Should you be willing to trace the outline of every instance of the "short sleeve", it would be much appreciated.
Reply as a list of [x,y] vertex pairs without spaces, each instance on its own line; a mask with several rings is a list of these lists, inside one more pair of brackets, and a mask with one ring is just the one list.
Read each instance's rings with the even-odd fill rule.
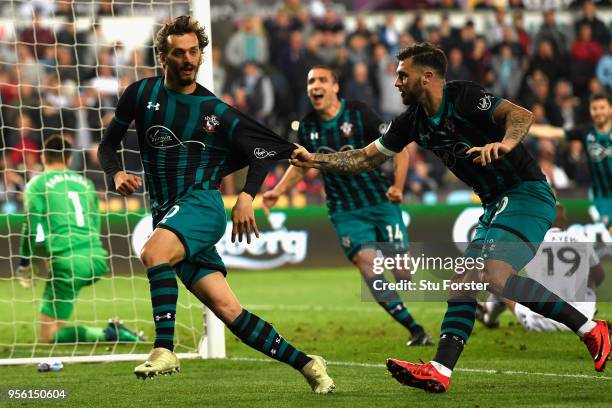
[[414,132],[413,127],[414,120],[410,120],[412,115],[409,110],[394,118],[382,136],[375,141],[376,146],[380,152],[388,156],[392,156],[400,152],[406,146],[414,140]]
[[498,106],[503,100],[486,91],[481,87],[476,84],[468,83],[458,90],[457,95],[454,99],[453,105],[459,115],[469,121],[478,124],[495,124],[493,114]]
[[113,120],[124,126],[129,126],[135,115],[136,101],[137,92],[140,85],[141,81],[130,84],[125,90],[121,96],[117,104]]

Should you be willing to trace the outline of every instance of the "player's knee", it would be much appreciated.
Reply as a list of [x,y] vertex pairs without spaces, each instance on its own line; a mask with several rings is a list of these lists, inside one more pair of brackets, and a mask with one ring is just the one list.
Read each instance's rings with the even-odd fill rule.
[[50,326],[49,325],[41,324],[40,328],[39,335],[41,342],[46,343],[53,343],[53,338],[57,329],[54,325]]
[[216,301],[214,305],[209,305],[217,317],[223,321],[226,325],[230,325],[239,316],[242,311],[242,308],[240,304],[236,302],[222,301]]
[[151,268],[151,267],[165,263],[169,263],[169,259],[164,253],[164,252],[154,248],[150,246],[145,245],[140,253],[140,257],[141,261],[146,268]]

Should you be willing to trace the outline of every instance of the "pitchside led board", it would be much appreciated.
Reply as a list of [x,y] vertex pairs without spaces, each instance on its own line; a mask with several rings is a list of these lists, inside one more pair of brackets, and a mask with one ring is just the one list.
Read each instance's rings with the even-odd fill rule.
[[[264,270],[284,268],[340,267],[349,265],[341,249],[336,233],[331,224],[325,207],[315,206],[303,208],[292,208],[273,211],[270,217],[266,218],[261,211],[256,211],[258,225],[262,235],[250,244],[231,242],[231,225],[228,221],[226,233],[217,248],[229,269]],[[404,221],[408,227],[409,238],[414,248],[417,243],[426,243],[428,247],[452,248],[448,243],[465,243],[470,239],[482,210],[478,205],[409,205],[403,207]],[[141,213],[104,213],[102,220],[104,245],[112,249],[113,257],[111,261],[115,271],[140,270],[142,266],[137,258],[141,248],[151,231],[150,215]],[[598,216],[586,200],[565,202],[571,230],[584,233],[592,243],[597,241],[612,243],[612,239],[602,223],[592,221]],[[24,215],[1,215],[0,220],[0,234],[10,238],[11,243],[0,249],[0,276],[10,275],[11,267],[17,260],[8,253],[10,248],[18,248],[20,227]],[[457,253],[447,255],[456,256],[460,253],[458,248]]]
[[[262,216],[257,219],[261,232],[260,238],[252,240],[252,244],[231,242],[231,224],[228,220],[225,235],[217,245],[217,249],[229,269],[261,270],[278,268],[301,267],[324,267],[347,266],[348,262],[342,252],[335,231],[328,219],[326,208],[312,206],[311,208],[276,210],[266,219]],[[463,244],[470,241],[483,210],[481,206],[449,205],[438,206],[404,206],[403,211],[403,218],[408,230],[410,241],[414,243],[426,243],[428,248],[438,243],[440,247],[449,248],[447,243],[454,242],[457,253],[448,255],[456,256],[461,253]],[[602,223],[592,221],[592,217],[598,217],[586,202],[575,202],[568,205],[569,230],[585,234],[591,242],[612,242],[612,238]],[[151,215],[145,215],[135,225],[131,240],[134,253],[138,254],[151,231]]]

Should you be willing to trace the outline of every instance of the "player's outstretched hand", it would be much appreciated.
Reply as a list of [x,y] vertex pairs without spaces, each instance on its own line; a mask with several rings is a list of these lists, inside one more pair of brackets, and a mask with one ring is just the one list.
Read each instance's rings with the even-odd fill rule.
[[270,190],[263,194],[262,199],[263,197],[262,204],[262,208],[266,216],[270,216],[270,208],[274,206],[277,202],[280,196],[280,194],[274,190]]
[[385,195],[387,199],[393,203],[398,204],[402,203],[403,199],[403,192],[398,188],[392,185],[388,189]]
[[473,159],[473,162],[478,164],[479,162],[483,167],[499,159],[512,150],[512,147],[500,142],[495,143],[489,143],[482,147],[473,147],[466,152],[466,154],[470,155],[475,153],[479,155]]
[[119,171],[114,175],[114,179],[115,185],[117,192],[124,196],[128,196],[138,190],[142,184],[142,179],[138,176],[128,174],[123,171]]
[[313,160],[312,154],[309,152],[302,146],[296,144],[296,149],[292,153],[290,160],[291,164],[297,167],[308,168],[315,167]]
[[238,242],[242,242],[243,233],[246,234],[246,240],[249,245],[251,242],[251,232],[255,232],[255,236],[259,238],[259,231],[255,221],[254,213],[252,204],[253,202],[253,197],[243,191],[239,196],[232,210],[231,216],[233,225],[231,241],[236,243],[236,237],[238,237]]

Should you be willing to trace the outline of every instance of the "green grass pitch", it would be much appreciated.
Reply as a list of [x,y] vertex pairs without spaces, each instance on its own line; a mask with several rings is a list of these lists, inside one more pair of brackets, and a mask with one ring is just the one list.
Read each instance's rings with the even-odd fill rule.
[[[220,361],[208,360],[183,360],[181,374],[139,382],[131,373],[137,362],[82,364],[66,364],[63,372],[37,373],[35,365],[0,367],[0,389],[5,395],[8,388],[66,388],[69,392],[68,400],[47,406],[102,407],[133,406],[153,407],[162,406],[286,407],[303,406],[353,407],[435,407],[612,406],[612,372],[597,374],[584,345],[571,333],[525,333],[506,312],[499,330],[487,330],[477,323],[474,332],[454,374],[450,392],[442,395],[433,395],[398,385],[387,373],[383,364],[389,356],[408,360],[431,359],[435,348],[406,348],[407,332],[397,324],[374,302],[361,302],[359,277],[353,268],[335,270],[307,270],[260,272],[229,272],[229,282],[245,307],[271,322],[292,344],[308,353],[320,354],[330,361],[329,371],[337,383],[337,393],[327,396],[314,396],[300,374],[251,350],[226,331],[228,359]],[[148,321],[150,313],[147,282],[143,279],[129,280],[121,279],[105,280],[83,291],[77,306],[77,319],[92,320],[97,316],[99,326],[109,317],[119,316],[132,326],[139,326],[152,339],[154,326]],[[12,352],[21,358],[33,352],[25,345],[12,348],[6,344],[31,342],[38,305],[33,300],[43,288],[40,281],[34,291],[23,290],[12,281],[0,281],[0,357]],[[178,309],[178,339],[185,349],[196,344],[201,326],[201,310],[192,298],[193,307]],[[408,303],[410,310],[432,335],[437,336],[445,303]],[[612,318],[612,303],[599,303],[599,318]],[[118,346],[123,351],[148,352],[147,346],[141,347]],[[72,353],[74,346],[55,349],[57,353]],[[181,290],[179,302],[186,303],[187,293]],[[48,347],[37,347],[36,354],[48,353]],[[0,407],[13,405],[0,398]],[[108,300],[91,302],[94,292],[96,297]],[[22,322],[14,325],[8,323],[16,320]],[[98,345],[102,350],[109,345]]]

